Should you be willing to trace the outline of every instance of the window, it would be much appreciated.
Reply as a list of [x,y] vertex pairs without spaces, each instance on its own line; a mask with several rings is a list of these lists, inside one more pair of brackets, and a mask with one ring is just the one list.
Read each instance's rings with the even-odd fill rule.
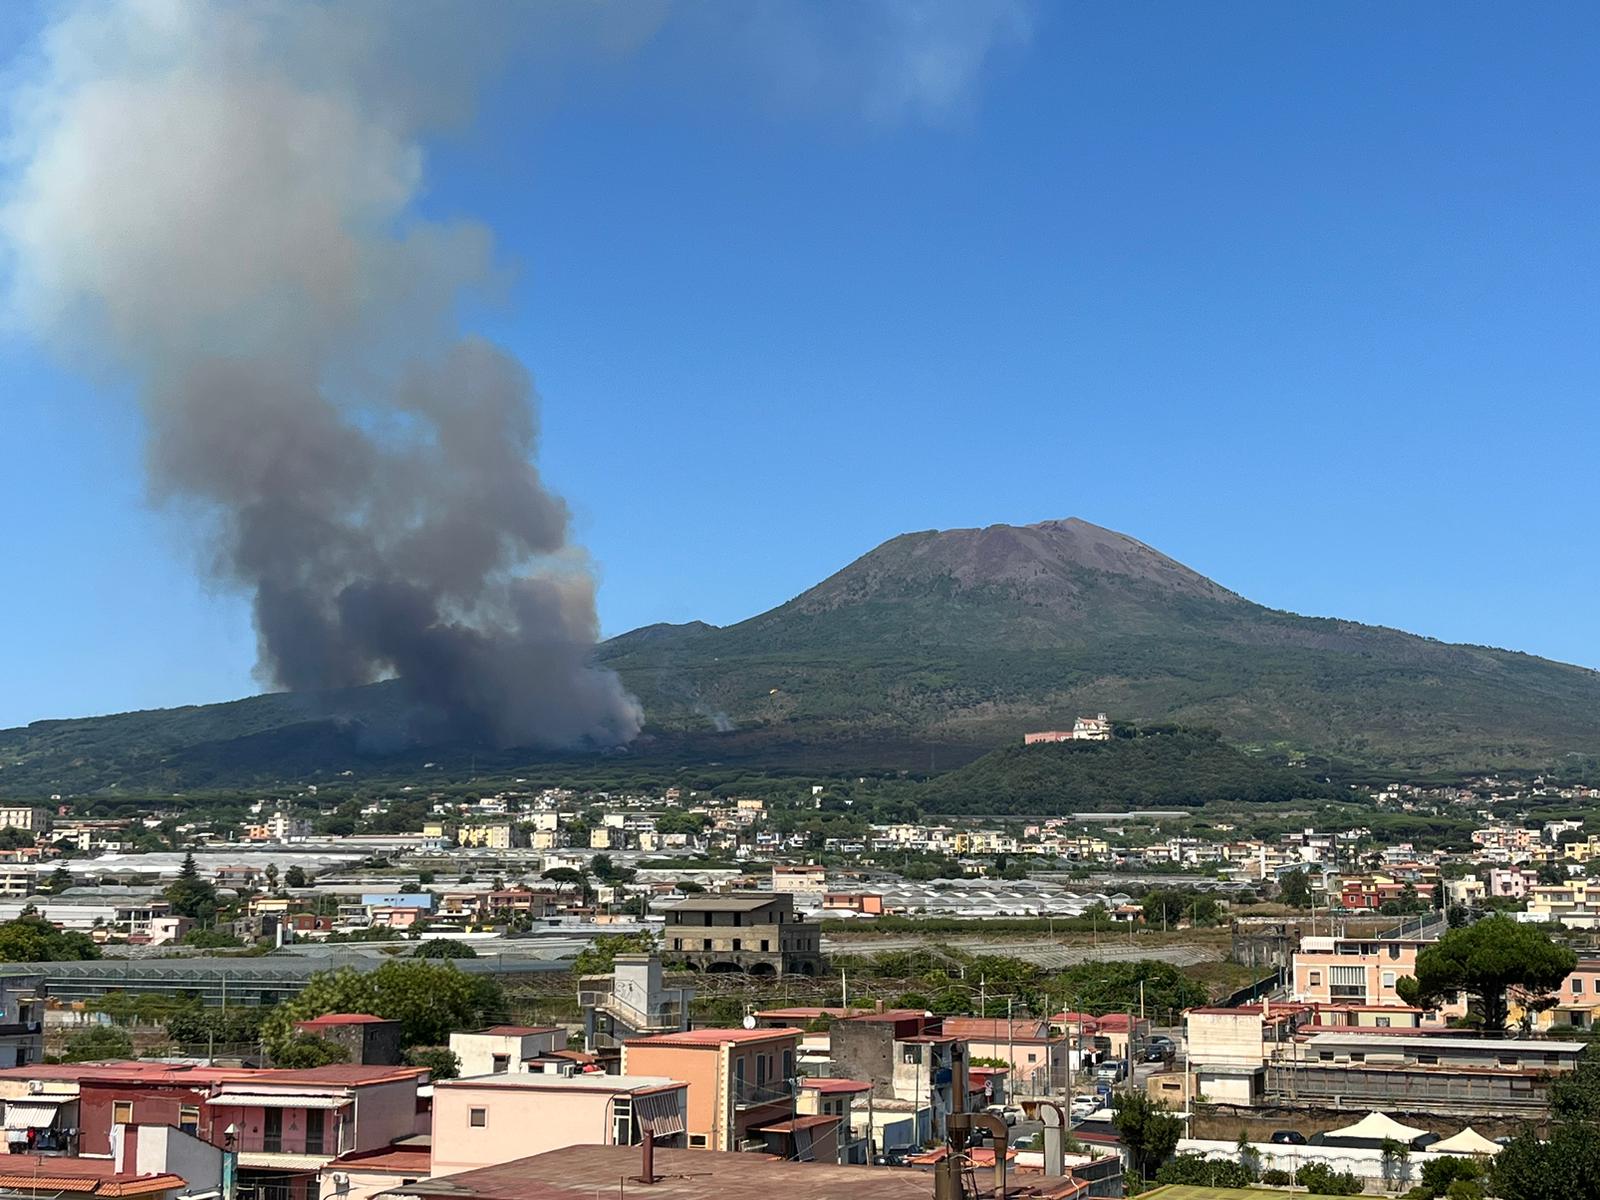
[[469,1126],[473,1128],[484,1128],[487,1124],[487,1109],[483,1107],[474,1107],[469,1109]]
[[1319,1061],[1332,1062],[1334,1058],[1334,1055],[1332,1051],[1319,1051]]
[[492,1073],[497,1074],[507,1073],[509,1068],[509,1054],[494,1054],[492,1057]]
[[760,943],[761,951],[764,952],[768,952],[770,948],[770,943],[768,939],[762,939]]
[[1396,981],[1396,972],[1383,972],[1381,976],[1381,985],[1384,989],[1391,990],[1395,987]]
[[1397,944],[1390,944],[1388,947],[1388,955],[1391,960],[1398,960],[1401,956],[1401,947]]
[[1571,990],[1574,995],[1580,995],[1584,993],[1584,982],[1582,978],[1574,977],[1571,982]]
[[1517,1055],[1513,1054],[1503,1054],[1497,1056],[1497,1061],[1500,1066],[1505,1067],[1515,1067],[1519,1065],[1519,1059]]
[[734,938],[732,941],[732,948],[734,951],[738,951],[742,950],[742,939],[738,938]]
[[1560,1057],[1558,1053],[1550,1052],[1546,1052],[1543,1057],[1545,1065],[1559,1065]]
[[1380,1028],[1391,1028],[1391,1018],[1384,1016],[1380,1016],[1375,1019],[1375,1027]]
[[712,939],[706,938],[708,939],[703,939],[703,951],[712,951],[713,945]]
[[180,1107],[179,1122],[180,1130],[193,1136],[197,1133],[199,1118],[199,1106],[184,1105]]
[[263,1137],[262,1150],[271,1154],[283,1151],[282,1135],[283,1119],[283,1109],[269,1108],[264,1111],[263,1122]]
[[1364,1052],[1352,1052],[1349,1057],[1352,1063],[1364,1063],[1366,1057]]
[[1027,1056],[1027,1062],[1031,1064],[1036,1063],[1037,1059],[1037,1054],[1030,1052]]
[[1419,1065],[1436,1065],[1440,1062],[1438,1054],[1424,1053],[1417,1054],[1417,1061]]
[[305,1152],[311,1155],[319,1155],[325,1152],[324,1136],[325,1132],[325,1112],[319,1109],[306,1111]]
[[131,1101],[114,1101],[112,1107],[112,1124],[126,1125],[133,1123],[133,1105]]
[[1322,972],[1318,970],[1309,971],[1308,986],[1315,987],[1321,986],[1322,980]]
[[689,1134],[689,1144],[691,1148],[705,1148],[709,1142],[706,1134]]

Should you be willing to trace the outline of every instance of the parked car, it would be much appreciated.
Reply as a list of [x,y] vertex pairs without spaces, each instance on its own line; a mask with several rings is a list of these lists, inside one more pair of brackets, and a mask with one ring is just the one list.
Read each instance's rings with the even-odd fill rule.
[[1016,1124],[1024,1115],[1019,1107],[997,1104],[986,1106],[984,1111],[991,1115],[1000,1117],[1006,1125],[1011,1126]]
[[1102,1081],[1114,1083],[1122,1081],[1126,1074],[1126,1068],[1121,1058],[1101,1063],[1096,1070],[1096,1078]]
[[1275,1130],[1271,1135],[1270,1142],[1280,1144],[1303,1145],[1307,1144],[1306,1136],[1297,1130],[1289,1129]]
[[1141,1060],[1146,1063],[1158,1063],[1169,1064],[1174,1061],[1176,1052],[1175,1047],[1170,1041],[1163,1040],[1159,1042],[1152,1040],[1145,1048]]

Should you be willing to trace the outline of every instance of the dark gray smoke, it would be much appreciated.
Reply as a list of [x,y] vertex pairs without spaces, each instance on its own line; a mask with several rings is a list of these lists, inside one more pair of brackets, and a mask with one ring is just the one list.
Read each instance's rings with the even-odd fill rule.
[[422,135],[470,116],[471,96],[514,46],[527,82],[547,88],[577,61],[654,47],[687,84],[718,63],[734,85],[767,88],[778,105],[844,106],[875,122],[957,115],[987,60],[1030,36],[1033,12],[1025,0],[895,0],[834,5],[765,0],[730,6],[639,0],[540,0],[522,5],[413,0],[88,0],[62,8],[23,84],[10,87],[1,232],[12,314],[73,358],[134,378],[149,420],[152,492],[211,528],[217,577],[252,594],[262,680],[296,690],[332,689],[397,675],[450,731],[518,745],[624,744],[641,728],[641,709],[614,675],[589,663],[597,632],[592,580],[583,554],[571,545],[568,512],[532,467],[537,439],[532,385],[522,367],[493,345],[461,336],[456,311],[462,292],[494,281],[492,241],[481,227],[421,218]]
[[452,117],[485,55],[436,21],[421,39],[403,26],[414,6],[154,3],[74,9],[51,30],[41,78],[15,108],[14,187],[2,214],[17,305],[25,320],[69,350],[134,375],[149,419],[149,469],[156,496],[198,512],[214,531],[216,573],[252,593],[262,679],[290,689],[332,689],[396,676],[454,732],[519,745],[622,744],[638,733],[642,711],[614,674],[590,665],[597,634],[593,583],[583,555],[570,544],[568,510],[531,465],[537,441],[533,386],[521,365],[493,344],[459,335],[453,313],[462,290],[488,279],[492,251],[483,229],[422,221],[412,207],[423,177],[417,137],[430,121]]

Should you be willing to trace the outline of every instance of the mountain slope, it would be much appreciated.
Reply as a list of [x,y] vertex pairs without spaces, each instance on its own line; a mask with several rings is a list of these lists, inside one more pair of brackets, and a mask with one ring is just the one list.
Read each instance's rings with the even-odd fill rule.
[[[1243,598],[1132,538],[1074,519],[1030,525],[915,533],[891,539],[791,601],[736,625],[654,625],[614,638],[598,651],[645,704],[649,729],[630,751],[636,759],[852,767],[947,767],[1084,712],[1104,711],[1128,720],[1212,727],[1236,743],[1408,768],[1551,764],[1563,754],[1600,752],[1600,673],[1509,651],[1443,643],[1390,629],[1274,611]],[[357,770],[414,771],[425,759],[532,763],[533,755],[474,747],[420,747],[407,738],[402,690],[383,684],[324,696],[261,696],[226,704],[36,724],[0,733],[0,794],[269,783]]]
[[816,738],[914,739],[953,746],[990,745],[1089,711],[1107,711],[1137,721],[1175,721],[1218,728],[1235,741],[1418,767],[1503,763],[1546,763],[1560,753],[1600,748],[1600,673],[1512,652],[1443,643],[1390,629],[1279,612],[1250,602],[1134,539],[1071,518],[1034,525],[909,534],[890,540],[787,604],[723,630],[700,627],[645,643],[624,638],[602,647],[602,657],[625,675],[657,725],[694,729],[706,710],[724,713],[736,724]]

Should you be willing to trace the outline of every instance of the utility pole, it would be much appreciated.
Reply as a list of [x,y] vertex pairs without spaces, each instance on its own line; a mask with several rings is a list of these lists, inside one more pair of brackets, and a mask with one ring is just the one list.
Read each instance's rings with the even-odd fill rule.
[[1012,998],[1007,996],[1007,1017],[1008,1061],[1012,1073],[1017,1075],[1016,1059],[1014,1047],[1014,1028],[1012,1020]]

